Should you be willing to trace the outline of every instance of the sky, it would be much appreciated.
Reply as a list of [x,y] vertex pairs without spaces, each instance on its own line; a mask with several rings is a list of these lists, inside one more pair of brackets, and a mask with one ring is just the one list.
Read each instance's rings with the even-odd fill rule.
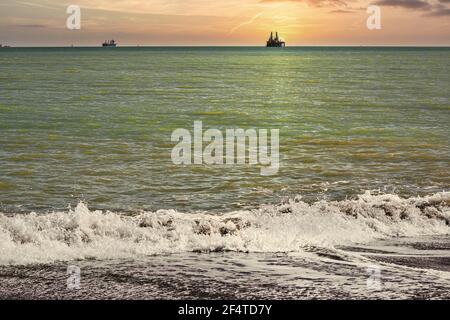
[[[450,46],[450,0],[248,0],[46,0],[0,0],[0,43],[13,46],[97,46],[107,39],[114,39],[121,45],[162,46],[183,45],[230,45],[243,46],[264,45],[271,31],[277,31],[288,46],[301,45],[385,45]],[[66,13],[68,5],[78,5],[81,10],[81,28],[77,30],[69,30],[66,26],[66,21],[70,14]],[[381,10],[381,30],[368,30],[366,22],[370,14],[366,12],[369,5],[378,5]]]

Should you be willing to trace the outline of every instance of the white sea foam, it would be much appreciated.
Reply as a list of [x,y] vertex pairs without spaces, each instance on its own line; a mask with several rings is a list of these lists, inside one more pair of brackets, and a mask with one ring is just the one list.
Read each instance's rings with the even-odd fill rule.
[[239,211],[223,214],[193,213],[187,214],[171,210],[163,210],[130,215],[111,212],[91,211],[82,202],[73,210],[43,214],[34,213],[10,215],[0,214],[0,264],[46,263],[60,260],[87,259],[133,258],[146,255],[193,251],[214,251],[223,250],[253,252],[295,252],[309,246],[320,246],[331,247],[335,245],[369,242],[374,239],[402,236],[450,234],[450,191],[423,197],[402,198],[393,194],[375,195],[367,192],[354,200],[334,201],[324,201],[308,204],[297,198],[277,206],[269,205],[250,211]]

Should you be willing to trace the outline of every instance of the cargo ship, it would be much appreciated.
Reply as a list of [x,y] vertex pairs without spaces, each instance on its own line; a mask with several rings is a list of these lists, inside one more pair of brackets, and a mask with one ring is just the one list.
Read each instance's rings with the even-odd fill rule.
[[108,41],[109,40],[105,41],[102,45],[104,47],[116,47],[117,45],[115,41],[116,40],[110,40]]

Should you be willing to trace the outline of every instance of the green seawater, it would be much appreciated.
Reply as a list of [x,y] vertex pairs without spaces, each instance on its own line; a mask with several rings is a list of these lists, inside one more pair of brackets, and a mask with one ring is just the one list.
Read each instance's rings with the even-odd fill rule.
[[[83,200],[92,208],[116,210],[151,210],[171,208],[186,212],[198,210],[221,212],[279,202],[284,198],[300,195],[307,200],[337,200],[374,190],[401,195],[424,195],[449,189],[450,181],[450,48],[291,48],[13,48],[0,50],[0,211],[46,211],[64,208]],[[170,152],[176,143],[171,141],[171,133],[178,128],[193,130],[194,121],[202,121],[204,128],[280,129],[280,170],[276,176],[261,176],[259,166],[173,165]]]

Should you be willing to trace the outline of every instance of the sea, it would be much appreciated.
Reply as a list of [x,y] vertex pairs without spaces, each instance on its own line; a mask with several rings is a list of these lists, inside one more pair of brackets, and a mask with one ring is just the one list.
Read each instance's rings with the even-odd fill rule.
[[[146,47],[84,48],[0,48],[0,299],[450,299],[450,48],[446,47]],[[205,131],[210,129],[225,133],[229,129],[279,130],[279,171],[270,175],[261,174],[262,164],[178,164],[173,161],[174,131],[194,132],[194,123],[201,122]]]

